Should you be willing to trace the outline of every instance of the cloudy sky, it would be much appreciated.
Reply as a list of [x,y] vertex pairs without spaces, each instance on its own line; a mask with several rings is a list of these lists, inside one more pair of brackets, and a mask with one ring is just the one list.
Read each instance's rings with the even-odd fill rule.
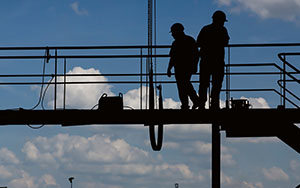
[[[173,187],[176,182],[181,187],[200,187],[207,188],[211,187],[211,125],[165,125],[164,145],[160,152],[152,151],[148,137],[148,129],[142,125],[115,126],[101,125],[70,127],[63,127],[56,125],[34,130],[26,126],[0,126],[0,186],[7,186],[11,188],[59,188],[70,187],[68,177],[74,176],[74,187],[99,188],[128,188]],[[0,5],[0,46],[63,46],[86,45],[147,45],[147,0],[141,0],[76,0],[25,0],[1,0]],[[203,26],[210,23],[212,13],[216,10],[223,10],[227,15],[229,22],[225,25],[229,32],[231,44],[252,43],[283,43],[300,42],[300,0],[294,0],[161,0],[157,0],[157,44],[168,45],[173,40],[169,33],[170,26],[176,22],[181,22],[185,27],[186,34],[196,37]],[[272,187],[277,188],[296,187],[300,182],[300,159],[298,154],[277,138],[226,138],[226,134],[222,132],[222,188],[263,188]],[[123,92],[125,105],[136,109],[140,108],[140,90],[143,91],[143,103],[146,99],[146,87],[137,85],[93,84],[95,85],[73,85],[67,87],[67,108],[92,108],[104,92],[111,96]],[[135,73],[139,71],[139,60],[91,60],[68,60],[67,72],[71,74],[81,73],[88,74],[111,73]],[[31,108],[38,103],[40,86],[0,86],[1,109]],[[276,56],[280,52],[299,51],[299,47],[254,48],[231,49],[231,63],[275,63],[282,65]],[[1,60],[0,74],[42,74],[43,60],[11,61]],[[279,90],[276,82],[280,77],[272,75],[267,77],[257,76],[237,76],[232,78],[231,83],[232,88],[271,88]],[[233,98],[247,98],[254,108],[275,108],[280,102],[279,97],[271,92],[232,93]],[[179,108],[180,104],[178,99],[176,86],[165,84],[163,88],[164,108]],[[53,107],[53,88],[49,87],[42,105],[49,109]],[[165,73],[167,66],[167,59],[158,59],[157,73]],[[68,51],[58,53],[98,53],[132,53],[127,51],[101,51],[85,52]],[[112,81],[119,78],[105,77],[88,77],[93,81]],[[46,73],[53,74],[53,60],[46,64]],[[272,67],[263,67],[258,71],[277,71]],[[72,77],[68,81],[86,80],[88,78]],[[60,108],[63,103],[60,96],[57,101]],[[63,90],[60,86],[57,93],[62,96]],[[17,80],[1,78],[1,82]],[[40,77],[36,80],[27,78],[27,81],[40,81]],[[244,68],[231,71],[248,71]],[[161,76],[160,80],[171,80]],[[222,105],[226,96],[222,94]],[[11,52],[0,52],[3,55]],[[61,65],[58,72],[62,72]],[[45,54],[40,51],[38,55]],[[47,76],[46,81],[51,80]]]

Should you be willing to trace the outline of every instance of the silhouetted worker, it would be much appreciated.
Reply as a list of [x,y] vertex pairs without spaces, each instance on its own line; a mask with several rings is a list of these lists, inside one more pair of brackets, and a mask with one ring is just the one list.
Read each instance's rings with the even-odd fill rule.
[[204,109],[207,98],[207,89],[210,83],[210,75],[212,78],[211,105],[211,109],[220,109],[219,103],[220,93],[224,76],[224,68],[225,64],[224,57],[224,47],[228,45],[229,39],[230,39],[226,28],[224,27],[224,23],[227,22],[226,16],[224,12],[220,11],[215,11],[212,17],[212,23],[203,27],[200,32],[197,38],[197,44],[200,48],[200,55],[201,59],[200,64],[200,88],[199,86],[200,109]]
[[168,67],[167,72],[168,77],[171,77],[171,70],[174,66],[175,72],[175,77],[177,84],[179,97],[181,102],[181,109],[189,109],[189,96],[193,104],[193,110],[199,106],[199,99],[197,94],[193,87],[191,82],[191,78],[192,74],[197,72],[197,66],[199,58],[199,54],[196,42],[194,38],[185,34],[183,25],[179,23],[176,23],[171,26],[171,32],[174,39],[175,39],[172,44],[170,52],[170,58]]

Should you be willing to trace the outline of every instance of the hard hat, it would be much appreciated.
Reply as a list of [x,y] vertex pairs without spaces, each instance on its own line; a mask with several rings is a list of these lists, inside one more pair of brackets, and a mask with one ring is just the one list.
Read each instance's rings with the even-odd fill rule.
[[218,20],[226,22],[229,20],[226,19],[226,15],[223,11],[217,10],[219,11],[215,11],[212,17],[214,20]]
[[180,23],[176,23],[171,26],[171,31],[169,32],[183,32],[184,30],[184,26]]

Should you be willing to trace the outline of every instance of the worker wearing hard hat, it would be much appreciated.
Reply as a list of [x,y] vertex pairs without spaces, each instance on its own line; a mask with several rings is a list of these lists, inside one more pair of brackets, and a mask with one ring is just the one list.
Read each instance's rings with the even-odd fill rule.
[[212,23],[203,27],[200,32],[197,38],[197,44],[200,48],[200,55],[201,59],[200,64],[200,83],[199,92],[200,104],[200,108],[204,109],[207,98],[207,89],[210,83],[210,75],[212,78],[211,104],[210,108],[215,109],[220,109],[219,103],[220,93],[224,76],[224,68],[225,64],[224,59],[224,47],[228,45],[229,39],[230,39],[226,28],[224,27],[224,23],[227,22],[226,16],[224,12],[218,10],[213,14],[212,19]]
[[181,103],[181,109],[189,109],[189,97],[193,103],[193,109],[197,108],[199,103],[199,99],[197,94],[193,87],[191,82],[191,78],[192,74],[197,72],[198,63],[199,59],[198,48],[195,39],[185,34],[183,25],[179,23],[176,23],[171,26],[171,32],[174,39],[175,39],[172,44],[170,52],[170,58],[168,67],[167,72],[168,77],[171,77],[171,70],[174,66],[175,72],[175,77],[178,89],[178,92]]

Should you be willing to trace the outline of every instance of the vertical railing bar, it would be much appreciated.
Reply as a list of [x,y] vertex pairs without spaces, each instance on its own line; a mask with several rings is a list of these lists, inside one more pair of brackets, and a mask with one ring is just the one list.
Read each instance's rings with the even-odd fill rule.
[[145,73],[146,79],[146,102],[145,109],[149,108],[148,107],[148,94],[149,94],[148,90],[149,82],[148,84],[149,77],[148,79],[149,71],[149,58],[147,58],[146,61],[146,75]]
[[283,99],[284,97],[283,102],[283,106],[285,109],[286,105],[286,55],[284,55],[283,68],[284,71],[283,76]]
[[143,49],[141,47],[140,49],[140,56],[141,54],[140,61],[140,109],[142,109],[142,103],[143,93],[142,89],[143,90],[142,86],[143,78],[143,56],[142,58],[143,52],[142,53]]
[[64,58],[64,89],[63,104],[63,108],[65,111],[66,103],[66,65],[67,61],[66,63],[66,58]]
[[56,104],[57,106],[57,49],[55,49],[55,77],[54,92],[54,110],[58,109],[57,108]]
[[[280,97],[280,105],[283,106],[283,99],[284,101],[283,94],[283,88],[279,86],[280,88],[280,94],[282,94],[278,97]],[[283,80],[283,74],[284,74],[282,70],[280,70],[280,80]]]

